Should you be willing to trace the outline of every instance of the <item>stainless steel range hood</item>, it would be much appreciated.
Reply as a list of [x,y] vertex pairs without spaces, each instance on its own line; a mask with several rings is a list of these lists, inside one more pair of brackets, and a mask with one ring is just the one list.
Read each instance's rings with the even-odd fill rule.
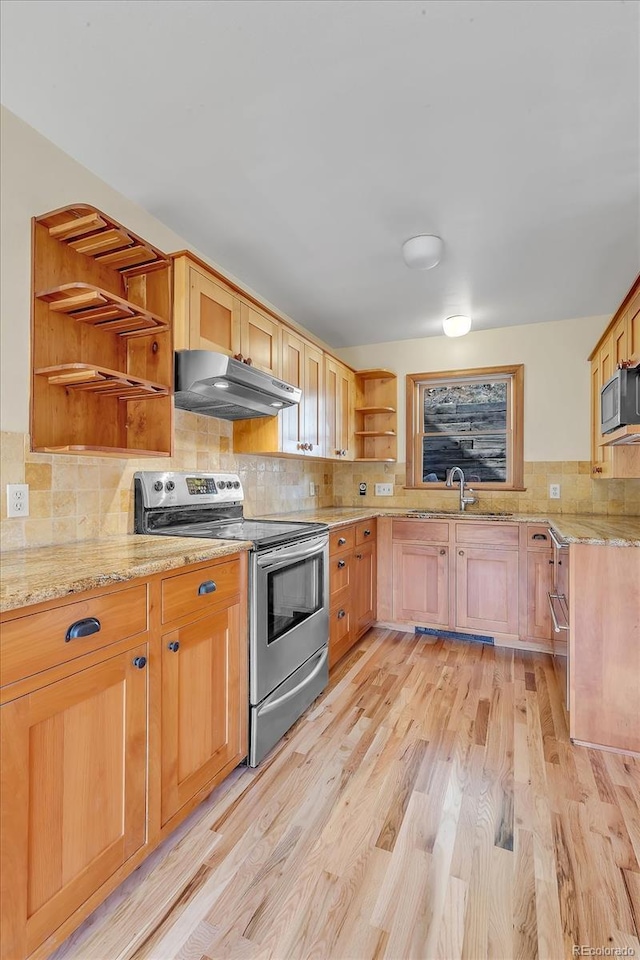
[[175,353],[175,407],[207,416],[230,420],[235,420],[274,416],[282,409],[300,403],[301,390],[249,365],[222,354],[206,350],[182,350]]

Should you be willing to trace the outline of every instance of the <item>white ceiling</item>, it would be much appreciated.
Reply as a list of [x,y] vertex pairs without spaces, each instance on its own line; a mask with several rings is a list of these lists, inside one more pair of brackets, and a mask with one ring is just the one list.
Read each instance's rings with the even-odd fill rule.
[[[630,284],[640,261],[639,196],[639,4],[633,0],[517,0],[420,0],[337,0],[208,2],[140,0],[3,0],[2,98],[6,106],[121,192],[136,201],[233,274],[335,347],[439,334],[444,315],[470,312],[476,329],[612,312]],[[443,262],[432,271],[409,271],[401,261],[400,243],[416,233],[438,233],[446,241]]]

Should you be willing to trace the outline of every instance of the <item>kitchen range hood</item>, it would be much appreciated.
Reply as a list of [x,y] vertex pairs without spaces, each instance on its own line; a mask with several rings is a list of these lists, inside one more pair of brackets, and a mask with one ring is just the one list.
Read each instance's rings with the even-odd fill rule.
[[206,350],[182,350],[175,353],[175,407],[199,414],[229,420],[236,420],[275,416],[281,409],[298,404],[302,395],[301,390],[249,365],[219,353]]

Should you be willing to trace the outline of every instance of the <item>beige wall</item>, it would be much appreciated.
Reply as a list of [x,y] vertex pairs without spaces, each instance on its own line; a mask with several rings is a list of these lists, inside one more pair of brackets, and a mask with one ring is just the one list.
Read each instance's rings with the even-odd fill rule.
[[[0,351],[0,430],[26,432],[29,428],[29,377],[31,218],[68,203],[83,202],[93,204],[168,253],[185,248],[194,249],[190,243],[104,182],[6,109],[0,106],[0,137],[2,180],[0,211],[1,228]],[[210,259],[198,254],[216,267]]]
[[398,462],[405,461],[405,374],[427,371],[440,371],[519,363],[525,363],[525,400],[524,461],[584,461],[590,459],[590,390],[588,356],[610,317],[589,317],[585,318],[480,331],[461,338],[435,337],[352,347],[338,351],[346,363],[359,368],[383,367],[395,371],[399,376],[398,443]]

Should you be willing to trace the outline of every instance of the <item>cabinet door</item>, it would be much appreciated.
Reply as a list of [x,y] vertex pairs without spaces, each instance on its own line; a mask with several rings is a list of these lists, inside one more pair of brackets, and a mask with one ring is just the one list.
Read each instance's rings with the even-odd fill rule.
[[354,559],[353,609],[355,631],[357,637],[366,631],[376,618],[376,554],[375,543],[366,543],[355,548]]
[[280,377],[281,359],[281,326],[277,321],[247,304],[241,303],[241,342],[240,351],[245,358],[250,358],[254,366],[276,377]]
[[303,396],[300,404],[287,408],[279,415],[282,419],[282,452],[303,454],[302,445],[305,426],[304,417],[305,398],[304,393],[305,358],[305,341],[291,332],[283,330],[282,341],[282,352],[281,375],[283,380],[303,390]]
[[600,394],[602,383],[602,369],[599,354],[591,361],[591,400],[592,404],[591,415],[591,453],[592,475],[596,478],[605,478],[611,475],[612,458],[611,448],[600,446],[601,432],[601,417]]
[[1,707],[2,738],[2,876],[7,880],[2,899],[3,956],[12,959],[28,955],[111,876],[145,841],[147,737],[147,669],[135,667],[134,660],[147,654],[146,643],[48,685]]
[[469,547],[457,548],[456,557],[456,626],[484,633],[518,634],[518,551],[487,547]]
[[205,349],[233,355],[241,351],[240,325],[240,301],[221,285],[217,283],[203,271],[192,266],[189,269],[189,349]]
[[324,385],[325,411],[325,456],[330,459],[353,460],[355,456],[354,416],[355,398],[355,374],[339,362],[325,355]]
[[536,552],[531,550],[527,554],[527,636],[534,639],[550,640],[552,628],[549,606],[548,594],[552,592],[553,586],[553,560],[551,555],[544,551]]
[[238,702],[247,688],[240,675],[239,626],[239,605],[234,605],[164,635],[162,639],[162,824],[166,823],[178,810],[235,758],[239,760],[246,755],[246,744],[241,742],[240,712],[247,704]]
[[400,621],[411,621],[445,627],[449,626],[449,550],[447,546],[440,545],[393,542],[393,619]]
[[306,342],[304,348],[304,375],[303,394],[304,416],[304,440],[307,445],[306,453],[313,456],[324,456],[324,428],[324,355],[322,350]]
[[629,323],[628,325],[629,315],[626,311],[619,319],[613,329],[611,337],[612,343],[612,375],[618,365],[628,360],[629,354]]
[[627,314],[627,324],[628,338],[627,342],[628,358],[634,365],[640,364],[640,291],[631,300]]

